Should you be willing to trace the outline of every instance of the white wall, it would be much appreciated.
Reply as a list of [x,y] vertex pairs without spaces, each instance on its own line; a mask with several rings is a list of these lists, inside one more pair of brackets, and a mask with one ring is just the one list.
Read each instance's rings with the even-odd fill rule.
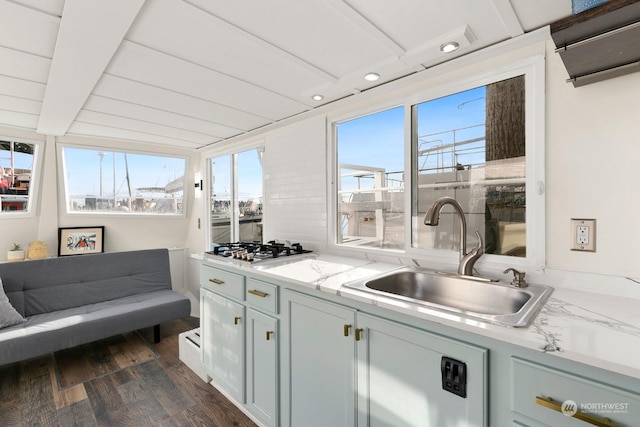
[[324,116],[318,116],[269,134],[265,139],[264,164],[264,241],[287,238],[293,243],[297,242],[316,250],[325,249],[327,237],[327,200],[326,129]]
[[[547,145],[546,149],[547,195],[547,266],[553,268],[633,277],[640,278],[640,228],[637,224],[640,207],[640,195],[638,175],[640,168],[640,72],[577,88],[564,81],[569,77],[558,55],[553,52],[553,43],[548,45],[547,76]],[[593,218],[597,220],[596,253],[570,252],[570,218]]]

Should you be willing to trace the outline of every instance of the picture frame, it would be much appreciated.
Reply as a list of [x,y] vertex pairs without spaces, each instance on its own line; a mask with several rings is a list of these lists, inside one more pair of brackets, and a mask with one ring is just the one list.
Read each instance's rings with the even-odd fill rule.
[[89,254],[104,253],[104,226],[95,226],[93,227],[58,227],[58,256],[69,256]]

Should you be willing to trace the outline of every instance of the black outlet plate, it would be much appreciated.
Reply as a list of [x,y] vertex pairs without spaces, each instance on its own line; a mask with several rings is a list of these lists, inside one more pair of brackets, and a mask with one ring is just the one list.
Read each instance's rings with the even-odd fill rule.
[[448,357],[443,356],[441,362],[442,384],[443,389],[466,399],[466,389],[467,369],[465,363]]

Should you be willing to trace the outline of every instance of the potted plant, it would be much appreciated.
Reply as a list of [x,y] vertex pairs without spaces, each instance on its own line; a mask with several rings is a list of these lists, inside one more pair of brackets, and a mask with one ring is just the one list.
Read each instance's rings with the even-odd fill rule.
[[14,261],[21,261],[25,259],[25,252],[20,245],[21,244],[14,243],[12,249],[7,252],[7,261],[13,262]]

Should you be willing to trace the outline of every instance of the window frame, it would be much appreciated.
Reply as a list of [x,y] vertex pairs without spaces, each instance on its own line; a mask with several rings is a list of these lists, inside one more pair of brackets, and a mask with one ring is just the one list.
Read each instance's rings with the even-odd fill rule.
[[[264,156],[265,144],[263,138],[258,141],[237,146],[232,150],[221,150],[209,153],[203,158],[204,164],[203,170],[205,171],[206,177],[204,181],[205,185],[204,197],[205,199],[204,205],[205,217],[208,225],[212,223],[210,203],[212,194],[211,195],[212,159],[230,155],[230,176],[231,180],[230,187],[231,199],[233,202],[233,208],[230,226],[230,242],[235,242],[239,241],[239,214],[238,191],[237,166],[237,155],[241,153],[253,150],[257,150]],[[206,250],[212,250],[211,245],[214,243],[230,243],[228,242],[212,242],[211,225],[205,228],[205,246]],[[265,168],[263,163],[262,168],[262,186],[263,212],[262,222],[265,223],[266,214],[265,209]]]
[[[333,230],[332,241],[330,236],[329,243],[333,242],[334,245],[341,248],[355,248],[368,249],[363,246],[355,246],[337,243],[338,238],[340,233],[339,228],[338,212],[340,195],[338,194],[341,184],[340,170],[338,160],[338,149],[337,145],[338,135],[338,126],[342,123],[352,120],[380,113],[397,108],[402,107],[404,116],[403,123],[405,138],[403,142],[403,150],[406,145],[406,128],[407,114],[406,103],[389,102],[375,108],[366,110],[367,113],[354,116],[346,116],[338,120],[330,121],[332,139],[333,141],[332,150],[329,150],[333,157],[329,164],[331,165],[335,187],[332,194],[334,198],[329,197],[329,204],[334,203],[335,207],[330,216],[333,221],[335,221],[335,226],[329,230],[330,235]],[[390,252],[403,253],[405,249],[379,249],[373,246],[367,247],[373,250],[384,250]],[[407,188],[405,180],[405,184],[402,189],[404,201],[402,205],[406,204],[406,192]],[[406,156],[403,160],[403,166],[406,176]],[[406,220],[405,222],[405,232],[406,230]],[[406,245],[406,238],[404,242]]]
[[[405,257],[414,260],[425,260],[436,265],[446,264],[448,269],[459,262],[458,250],[424,249],[412,247],[412,234],[422,223],[422,219],[413,217],[412,205],[414,196],[413,173],[412,121],[413,107],[418,104],[521,75],[525,75],[525,115],[526,195],[527,199],[526,228],[527,256],[522,258],[502,255],[486,254],[478,261],[477,267],[498,268],[513,267],[541,269],[545,267],[545,132],[545,60],[543,55],[533,55],[487,71],[474,73],[442,84],[418,90],[407,96],[407,90],[401,91],[406,95],[388,99],[384,102],[345,114],[329,116],[327,121],[329,140],[329,165],[331,169],[328,178],[328,228],[327,241],[328,247],[334,250],[356,253],[369,253],[386,256]],[[338,229],[337,215],[339,202],[337,190],[339,177],[337,161],[337,124],[398,106],[404,106],[405,122],[404,168],[405,174],[404,192],[405,196],[405,221],[404,250],[397,250],[351,246],[337,243]]]
[[43,173],[41,169],[44,167],[44,161],[45,142],[41,141],[24,138],[2,135],[0,139],[10,141],[34,145],[34,150],[29,189],[29,196],[27,204],[27,210],[23,211],[4,211],[0,212],[0,219],[18,219],[31,218],[35,217],[38,210],[38,205],[40,201],[39,197]]
[[[59,167],[58,170],[58,175],[60,182],[61,194],[59,200],[61,214],[66,216],[117,217],[140,218],[172,218],[183,219],[187,217],[189,198],[189,183],[192,182],[188,177],[191,171],[190,164],[190,157],[181,155],[166,153],[150,152],[139,150],[133,150],[117,147],[109,147],[102,145],[88,145],[65,143],[58,143],[56,147]],[[69,148],[117,153],[123,153],[155,157],[174,158],[184,160],[185,164],[185,168],[183,178],[183,186],[182,213],[160,213],[146,212],[142,213],[119,211],[70,211],[68,205],[68,188],[66,176],[66,168],[64,154],[64,148]]]

